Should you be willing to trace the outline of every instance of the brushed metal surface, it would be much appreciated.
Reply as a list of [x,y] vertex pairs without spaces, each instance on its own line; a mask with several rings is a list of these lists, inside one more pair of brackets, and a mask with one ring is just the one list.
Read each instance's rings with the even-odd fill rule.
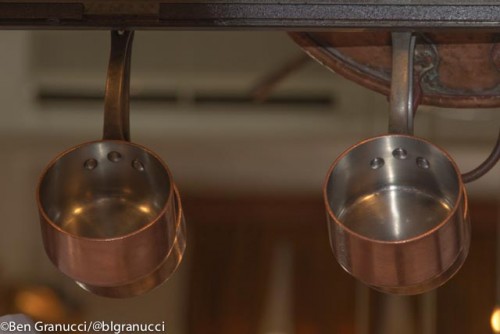
[[[377,240],[392,241],[410,239],[428,231],[445,219],[452,209],[447,202],[421,191],[416,187],[388,186],[358,199],[339,213],[339,220],[343,222],[346,227],[357,233]],[[365,220],[368,216],[372,219],[368,225]]]

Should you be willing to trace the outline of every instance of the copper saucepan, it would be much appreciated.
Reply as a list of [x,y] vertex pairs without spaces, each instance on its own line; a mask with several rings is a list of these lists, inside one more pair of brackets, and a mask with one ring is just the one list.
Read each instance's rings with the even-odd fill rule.
[[467,208],[467,197],[458,169],[449,155],[433,144],[417,137],[402,135],[385,135],[363,141],[344,152],[333,164],[328,174],[324,192],[328,218],[331,246],[338,261],[344,269],[363,282],[381,291],[402,294],[418,294],[437,287],[453,276],[463,263],[468,252],[470,241],[470,225]]
[[[329,170],[324,187],[324,197],[327,213],[331,246],[338,262],[348,272],[361,281],[380,291],[399,294],[417,294],[436,288],[452,277],[463,264],[468,253],[470,242],[470,225],[464,181],[475,179],[469,174],[463,178],[452,158],[443,150],[428,141],[413,136],[413,92],[412,63],[414,40],[410,33],[393,33],[393,75],[391,97],[390,134],[367,139],[351,147],[339,156]],[[498,160],[498,141],[496,148],[482,169],[482,174]]]
[[182,258],[185,247],[185,229],[181,203],[170,172],[160,157],[145,147],[129,142],[129,84],[131,51],[133,38],[133,31],[112,31],[111,36],[112,43],[105,98],[104,134],[102,140],[81,144],[62,153],[49,163],[40,178],[37,190],[37,196],[44,247],[48,256],[58,269],[74,280],[82,287],[96,294],[109,297],[127,297],[139,295],[155,287],[167,279],[176,269]]

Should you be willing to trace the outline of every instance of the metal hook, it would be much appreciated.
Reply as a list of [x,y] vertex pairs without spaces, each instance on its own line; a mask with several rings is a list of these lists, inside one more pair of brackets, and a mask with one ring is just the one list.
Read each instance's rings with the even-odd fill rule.
[[404,134],[413,135],[413,118],[416,107],[414,104],[413,73],[413,62],[416,37],[410,32],[392,32],[392,71],[390,101],[389,133],[396,134]]
[[129,104],[130,74],[131,54],[134,31],[111,31],[111,49],[107,75],[105,94],[104,123],[103,140],[119,140],[130,141],[129,111]]

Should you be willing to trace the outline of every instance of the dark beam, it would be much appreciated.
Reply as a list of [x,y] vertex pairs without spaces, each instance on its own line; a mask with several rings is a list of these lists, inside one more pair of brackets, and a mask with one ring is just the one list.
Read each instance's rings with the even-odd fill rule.
[[0,28],[21,29],[107,29],[118,28],[141,29],[177,29],[250,30],[254,29],[277,30],[326,30],[368,28],[377,29],[405,29],[426,30],[442,28],[482,28],[497,29],[500,24],[500,3],[493,1],[477,1],[445,0],[437,1],[419,0],[397,1],[393,0],[379,1],[372,0],[356,1],[339,0],[307,1],[266,1],[238,0],[214,1],[124,0],[74,0],[58,1],[54,0],[10,1],[0,0]]

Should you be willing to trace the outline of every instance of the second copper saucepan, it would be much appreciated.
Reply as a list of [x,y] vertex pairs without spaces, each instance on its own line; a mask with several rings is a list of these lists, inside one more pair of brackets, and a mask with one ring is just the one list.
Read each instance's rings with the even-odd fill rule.
[[[452,277],[464,263],[470,245],[470,226],[464,182],[474,179],[479,173],[473,177],[469,174],[463,177],[451,157],[443,150],[426,140],[413,136],[413,92],[412,63],[414,40],[410,33],[393,33],[393,75],[391,97],[390,134],[367,139],[351,147],[337,158],[330,169],[324,187],[324,198],[327,211],[331,245],[338,262],[348,272],[361,281],[381,291],[399,294],[417,294],[436,288]],[[496,149],[481,168],[483,173],[498,160],[499,146],[498,141]]]
[[325,187],[325,199],[327,207],[331,244],[337,259],[343,268],[362,281],[378,290],[401,294],[416,294],[435,288],[449,279],[462,265],[468,252],[470,241],[470,226],[468,214],[466,193],[458,170],[452,159],[445,152],[429,142],[416,137],[404,135],[386,135],[366,140],[350,148],[336,160],[330,170]]
[[106,87],[104,131],[103,140],[82,144],[63,152],[50,163],[41,176],[37,191],[37,195],[44,246],[49,258],[60,270],[86,289],[99,295],[111,297],[128,297],[141,294],[155,287],[167,279],[176,269],[182,258],[185,246],[185,228],[181,204],[170,172],[160,157],[145,147],[129,142],[129,112],[128,108],[130,60],[133,36],[131,31],[113,32],[111,53]]

